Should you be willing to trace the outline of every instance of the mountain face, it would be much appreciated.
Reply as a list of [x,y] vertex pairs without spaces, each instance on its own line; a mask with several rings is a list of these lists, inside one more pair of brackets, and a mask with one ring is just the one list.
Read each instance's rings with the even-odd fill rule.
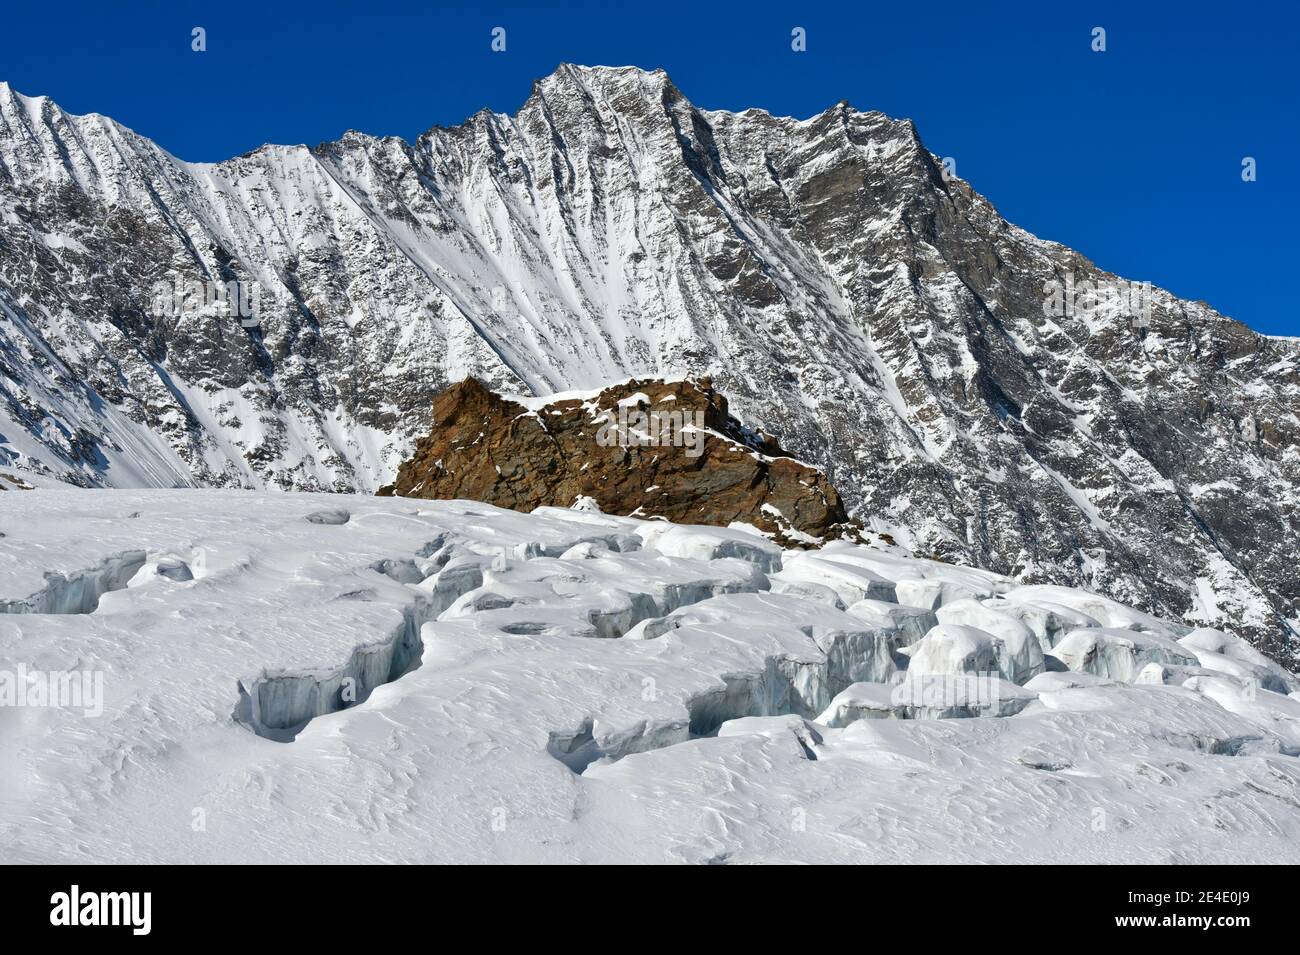
[[838,493],[818,470],[791,458],[772,437],[752,432],[728,413],[728,402],[707,379],[675,381],[635,379],[592,392],[565,393],[524,403],[497,396],[472,377],[450,387],[433,399],[433,431],[418,442],[415,455],[401,466],[394,484],[381,488],[378,494],[431,499],[471,499],[530,513],[538,507],[566,507],[585,497],[604,513],[726,527],[738,522],[754,527],[788,547],[805,547],[844,537],[860,539],[862,528],[850,522]]
[[[203,485],[372,491],[389,481],[430,423],[430,399],[450,383],[471,375],[498,392],[534,396],[636,376],[709,375],[747,425],[773,433],[799,459],[822,466],[856,517],[921,553],[1037,581],[1084,586],[1154,612],[1235,630],[1281,660],[1299,661],[1300,575],[1295,566],[1300,480],[1300,349],[1157,289],[1133,291],[1074,251],[1020,231],[924,148],[912,124],[840,104],[808,120],[697,109],[661,71],[561,66],[513,116],[482,111],[457,127],[432,129],[414,143],[353,133],[315,148],[270,146],[219,164],[188,164],[105,117],[67,115],[53,103],[0,88],[0,466],[96,486]],[[248,289],[252,306],[233,315],[219,288]]]

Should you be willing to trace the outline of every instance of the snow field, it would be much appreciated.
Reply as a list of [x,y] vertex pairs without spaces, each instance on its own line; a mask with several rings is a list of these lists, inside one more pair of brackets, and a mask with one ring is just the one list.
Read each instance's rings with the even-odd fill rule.
[[0,858],[13,862],[935,862],[1300,862],[1300,680],[1227,633],[1167,623],[1082,590],[1017,584],[1001,576],[846,543],[788,552],[745,530],[685,526],[548,507],[526,515],[477,503],[228,491],[39,491],[0,495],[0,674],[102,672],[102,716],[72,706],[0,705]]

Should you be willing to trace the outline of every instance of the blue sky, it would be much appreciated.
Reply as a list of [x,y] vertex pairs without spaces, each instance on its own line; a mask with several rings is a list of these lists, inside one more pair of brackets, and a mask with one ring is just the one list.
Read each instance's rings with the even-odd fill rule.
[[[10,8],[0,40],[0,77],[27,95],[49,95],[71,112],[105,112],[187,160],[220,160],[269,142],[314,144],[352,129],[411,138],[431,126],[456,123],[483,106],[513,112],[528,95],[531,81],[563,62],[664,67],[690,99],[703,108],[761,107],[780,114],[808,117],[839,101],[914,119],[929,149],[957,161],[957,173],[994,202],[1007,218],[1037,234],[1075,247],[1105,268],[1208,303],[1266,333],[1300,335],[1300,315],[1292,289],[1300,251],[1300,140],[1294,41],[1300,17],[1291,5],[1163,3],[890,3],[598,3],[342,2],[282,3],[100,2],[65,1]],[[807,52],[793,53],[789,36],[796,25],[807,29]],[[206,28],[208,52],[191,51],[191,28]],[[506,52],[491,52],[491,30],[506,28]],[[1107,52],[1092,52],[1092,29],[1106,28]],[[1241,162],[1254,156],[1258,179],[1242,182]]]

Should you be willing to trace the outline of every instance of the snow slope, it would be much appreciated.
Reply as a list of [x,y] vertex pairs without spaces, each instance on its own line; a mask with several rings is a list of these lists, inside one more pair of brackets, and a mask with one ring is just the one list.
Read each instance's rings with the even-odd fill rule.
[[68,706],[0,706],[0,858],[7,862],[1070,862],[1300,862],[1300,681],[1234,637],[1169,623],[1080,589],[1020,585],[1000,575],[840,542],[814,552],[785,552],[746,530],[679,526],[558,508],[523,514],[474,503],[222,490],[0,491],[0,679],[75,671],[103,674],[102,714]]

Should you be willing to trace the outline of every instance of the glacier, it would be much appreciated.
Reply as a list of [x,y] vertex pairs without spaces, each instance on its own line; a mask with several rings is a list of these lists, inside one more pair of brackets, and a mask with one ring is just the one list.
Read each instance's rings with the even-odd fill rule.
[[[578,508],[512,512],[480,503],[224,489],[86,490],[53,486],[0,493],[0,673],[101,673],[102,715],[54,705],[0,706],[0,857],[7,862],[220,863],[455,862],[817,863],[928,862],[1300,863],[1300,678],[1229,633],[1156,617],[1079,588],[1024,585],[1007,576],[914,556],[884,542],[785,551],[750,529],[673,525]],[[66,598],[43,597],[79,579],[97,582]]]

